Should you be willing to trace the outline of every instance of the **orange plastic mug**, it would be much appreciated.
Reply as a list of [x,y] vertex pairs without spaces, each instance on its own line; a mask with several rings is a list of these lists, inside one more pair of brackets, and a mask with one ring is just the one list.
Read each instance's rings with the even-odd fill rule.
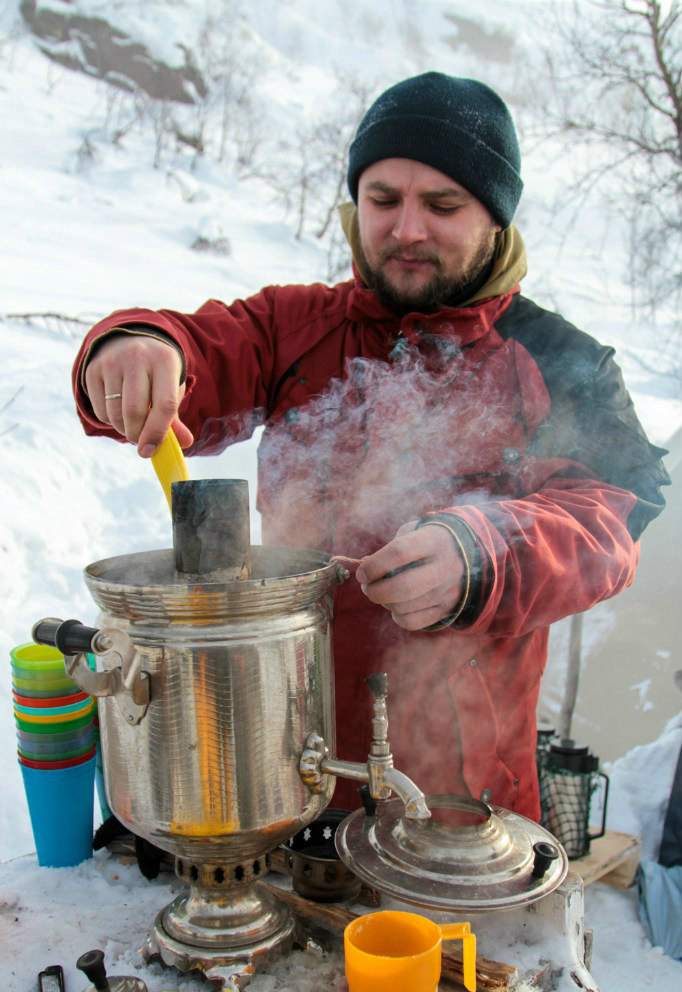
[[385,911],[361,916],[351,922],[344,930],[345,970],[350,992],[436,992],[441,973],[441,945],[443,940],[461,939],[463,943],[463,974],[465,987],[472,992],[476,990],[476,939],[468,923],[438,924],[417,914],[397,911]]

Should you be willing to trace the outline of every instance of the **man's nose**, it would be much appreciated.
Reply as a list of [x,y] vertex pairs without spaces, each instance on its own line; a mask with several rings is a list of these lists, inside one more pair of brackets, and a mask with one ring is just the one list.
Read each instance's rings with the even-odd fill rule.
[[424,221],[423,212],[418,204],[402,203],[399,209],[392,232],[393,237],[398,241],[404,244],[410,244],[424,240],[428,237]]

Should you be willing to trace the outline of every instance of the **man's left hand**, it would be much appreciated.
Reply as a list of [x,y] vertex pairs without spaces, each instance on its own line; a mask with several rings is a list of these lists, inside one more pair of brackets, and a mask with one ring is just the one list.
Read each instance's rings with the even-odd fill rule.
[[449,615],[462,598],[465,570],[462,558],[452,537],[444,527],[427,525],[415,530],[417,521],[412,521],[400,527],[394,539],[374,554],[363,559],[355,574],[365,595],[373,602],[383,606],[390,611],[395,623],[407,630],[415,631],[425,628]]

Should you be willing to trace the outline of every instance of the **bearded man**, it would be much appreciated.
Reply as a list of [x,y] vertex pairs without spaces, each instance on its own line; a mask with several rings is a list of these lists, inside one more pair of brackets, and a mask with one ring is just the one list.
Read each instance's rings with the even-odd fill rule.
[[[659,487],[668,481],[659,450],[646,440],[609,349],[520,294],[519,282],[526,272],[524,242],[511,222],[522,191],[519,148],[513,122],[503,100],[483,83],[430,72],[390,87],[366,112],[349,152],[348,183],[353,202],[341,208],[342,222],[353,251],[354,277],[335,286],[274,286],[232,304],[210,301],[192,315],[143,309],[121,310],[92,328],[73,368],[78,411],[87,433],[127,439],[150,457],[172,425],[187,453],[211,453],[266,424],[259,450],[259,497],[265,543],[305,546],[362,559],[353,577],[336,591],[334,632],[338,757],[364,762],[371,742],[370,701],[363,679],[372,670],[390,672],[391,742],[397,766],[427,793],[466,793],[537,819],[539,813],[535,712],[551,623],[615,594],[632,582],[642,529],[664,506]],[[336,805],[357,805],[352,783],[338,781]]]

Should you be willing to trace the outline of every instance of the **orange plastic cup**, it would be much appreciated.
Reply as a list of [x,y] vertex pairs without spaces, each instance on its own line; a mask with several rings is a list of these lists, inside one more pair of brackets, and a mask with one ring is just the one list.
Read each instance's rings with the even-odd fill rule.
[[400,988],[410,992],[436,992],[441,974],[441,941],[459,939],[463,940],[463,975],[465,987],[472,992],[476,990],[476,939],[468,923],[438,924],[417,914],[397,911],[385,911],[361,916],[351,922],[344,931],[345,969],[349,992],[397,992]]

